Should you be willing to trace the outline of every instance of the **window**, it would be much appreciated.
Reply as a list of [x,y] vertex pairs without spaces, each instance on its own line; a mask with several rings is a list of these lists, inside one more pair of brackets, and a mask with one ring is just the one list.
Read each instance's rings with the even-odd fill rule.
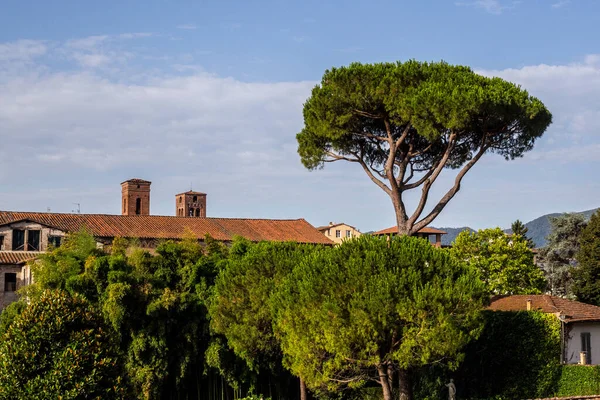
[[200,208],[196,209],[195,214],[196,217],[200,217],[200,209],[198,209]]
[[0,251],[4,250],[4,236],[1,236],[0,234]]
[[27,251],[40,251],[40,231],[38,230],[29,230],[28,232],[27,247]]
[[584,332],[582,333],[581,334],[581,352],[585,352],[586,358],[586,364],[590,365],[592,361],[591,356],[591,334],[588,332]]
[[346,237],[349,238],[351,237],[351,230],[346,230]]
[[341,236],[341,232],[340,230],[336,230],[336,238],[340,238]]
[[195,209],[191,208],[189,210],[188,216],[193,217],[194,215],[194,210]]
[[24,251],[25,249],[25,230],[15,229],[12,233],[12,250],[15,251]]
[[180,205],[181,204],[183,199],[183,197],[180,197],[179,200]]
[[136,215],[140,215],[141,213],[141,198],[137,198],[136,201],[136,208],[135,213]]
[[5,273],[4,276],[4,291],[7,292],[12,292],[16,291],[16,281],[17,283],[16,277],[16,273]]
[[61,246],[62,241],[62,237],[60,236],[48,236],[48,244],[54,248],[57,248]]
[[127,201],[125,197],[123,200],[123,213],[127,212],[126,211],[126,207]]
[[193,200],[192,200],[194,203],[197,202],[197,197],[195,194],[193,197]]

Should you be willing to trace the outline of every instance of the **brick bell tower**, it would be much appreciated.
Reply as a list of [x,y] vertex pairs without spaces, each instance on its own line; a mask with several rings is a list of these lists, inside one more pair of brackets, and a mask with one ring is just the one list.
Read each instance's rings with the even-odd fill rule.
[[176,216],[181,217],[191,217],[206,218],[206,199],[207,195],[205,193],[190,191],[192,190],[176,195]]
[[122,191],[122,215],[150,215],[150,188],[151,182],[140,179],[131,179],[121,183]]

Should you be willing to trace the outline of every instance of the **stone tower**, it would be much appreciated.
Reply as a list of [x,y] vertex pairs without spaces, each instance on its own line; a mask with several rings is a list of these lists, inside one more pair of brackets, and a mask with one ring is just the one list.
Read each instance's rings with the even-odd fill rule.
[[121,183],[122,191],[122,215],[150,215],[150,188],[151,182],[140,179],[131,179]]
[[180,217],[197,217],[206,218],[206,193],[191,191],[192,190],[176,195],[176,215]]

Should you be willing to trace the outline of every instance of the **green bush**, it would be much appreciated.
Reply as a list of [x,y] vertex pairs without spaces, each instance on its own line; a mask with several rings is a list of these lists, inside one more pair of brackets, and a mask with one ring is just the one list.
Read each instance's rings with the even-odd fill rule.
[[70,296],[62,291],[44,291],[39,298],[34,299],[17,315],[1,338],[0,347],[0,399],[96,399],[120,399],[127,398],[121,380],[121,373],[114,344],[107,333],[100,315],[89,303],[80,296]]
[[563,365],[562,371],[555,396],[566,396],[593,395],[600,394],[600,366],[567,365]]

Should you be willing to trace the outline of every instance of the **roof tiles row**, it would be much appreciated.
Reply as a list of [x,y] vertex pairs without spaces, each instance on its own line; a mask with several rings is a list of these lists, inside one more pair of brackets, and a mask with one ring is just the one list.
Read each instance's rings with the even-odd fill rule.
[[60,230],[67,232],[75,232],[85,228],[96,237],[116,237],[170,239],[182,239],[190,232],[195,236],[201,239],[207,234],[220,241],[230,241],[236,234],[252,241],[294,241],[302,243],[333,244],[330,240],[323,235],[304,219],[282,220],[260,219],[208,218],[161,216],[132,216],[93,214],[71,214],[0,211],[0,226],[21,221],[31,221]]

